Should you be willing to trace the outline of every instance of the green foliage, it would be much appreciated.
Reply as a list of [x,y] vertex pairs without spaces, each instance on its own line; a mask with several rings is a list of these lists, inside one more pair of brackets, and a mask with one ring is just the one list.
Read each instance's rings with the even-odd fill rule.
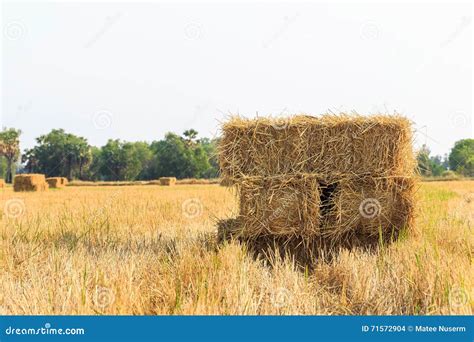
[[164,140],[156,141],[151,144],[151,149],[154,156],[150,164],[150,169],[148,175],[149,178],[157,178],[167,176],[174,176],[178,178],[212,178],[217,176],[217,165],[213,161],[211,155],[215,149],[215,142],[205,138],[197,140],[197,132],[193,130],[184,132],[184,138],[172,133],[167,133]]
[[13,177],[15,164],[18,160],[20,155],[19,138],[22,131],[12,128],[2,130],[0,133],[0,156],[5,158],[6,164],[5,176],[6,182],[11,183]]
[[428,177],[433,176],[437,177],[441,176],[443,172],[447,171],[447,163],[446,158],[438,155],[430,157],[430,151],[426,145],[423,145],[417,155],[418,169],[419,173],[423,176]]
[[442,175],[447,169],[445,160],[440,156],[438,155],[436,156],[430,157],[430,163],[431,171],[433,176],[438,177]]
[[129,180],[133,180],[146,173],[147,166],[152,156],[151,152],[147,144],[143,142],[136,142],[134,143],[121,141],[117,139],[118,140],[109,140],[106,145],[102,147],[99,157],[99,168],[102,180],[118,181]]
[[56,176],[67,177],[68,179],[81,178],[92,161],[91,148],[85,138],[80,137],[67,133],[61,129],[56,129],[45,135],[40,136],[37,140],[38,145],[31,149],[26,151],[23,157],[23,161],[27,163],[25,167],[29,172],[44,173],[47,177]]
[[474,177],[474,139],[464,139],[456,142],[449,156],[449,165],[451,170],[453,170],[462,175],[470,177]]
[[418,170],[421,175],[424,176],[432,176],[432,173],[430,159],[429,157],[430,151],[426,145],[423,145],[417,155]]
[[86,139],[67,133],[61,130],[52,130],[49,134],[37,137],[37,146],[24,152],[23,158],[26,170],[30,172],[44,173],[48,176],[65,176],[71,179],[121,181],[155,179],[164,176],[174,176],[178,178],[213,178],[218,176],[218,164],[216,154],[216,148],[217,140],[211,140],[206,138],[198,139],[198,132],[192,129],[185,131],[182,137],[172,133],[168,133],[163,140],[155,141],[150,144],[143,142],[127,142],[119,140],[110,140],[101,148],[89,146]]

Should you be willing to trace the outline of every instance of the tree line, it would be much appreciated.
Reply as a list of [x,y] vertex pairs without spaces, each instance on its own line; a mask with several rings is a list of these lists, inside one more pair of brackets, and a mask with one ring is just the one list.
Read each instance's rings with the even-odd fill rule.
[[[90,146],[86,138],[66,132],[62,129],[53,129],[50,133],[37,137],[35,146],[20,153],[19,140],[22,131],[12,128],[0,131],[0,174],[7,182],[11,182],[14,172],[41,173],[49,177],[64,176],[70,180],[109,181],[149,180],[167,176],[173,176],[179,178],[218,178],[217,144],[219,139],[198,138],[198,132],[193,129],[186,130],[182,135],[167,133],[163,139],[151,142],[129,142],[111,138],[103,147]],[[468,177],[474,177],[474,139],[464,139],[456,142],[448,156],[431,155],[429,148],[425,144],[417,153],[417,169],[422,176],[435,177],[454,173]]]
[[417,160],[418,170],[421,175],[427,177],[435,177],[452,175],[454,171],[455,174],[467,177],[474,177],[474,139],[464,139],[456,142],[450,153],[443,156],[436,155],[432,156],[429,148],[425,145],[417,152]]
[[[93,181],[115,181],[150,180],[165,176],[174,176],[178,178],[214,178],[218,176],[218,165],[216,153],[218,139],[198,138],[198,132],[193,129],[186,130],[181,136],[173,133],[167,133],[163,139],[149,143],[145,142],[129,142],[116,139],[111,139],[102,147],[91,146],[85,138],[66,132],[62,129],[54,129],[49,133],[36,138],[36,145],[20,154],[19,145],[19,139],[21,131],[13,129],[4,129],[0,134],[0,173],[7,182],[11,182],[13,172],[36,173],[41,173],[49,177],[64,176],[71,180],[75,179]],[[11,146],[8,150],[1,146]],[[20,160],[22,164],[16,165]]]

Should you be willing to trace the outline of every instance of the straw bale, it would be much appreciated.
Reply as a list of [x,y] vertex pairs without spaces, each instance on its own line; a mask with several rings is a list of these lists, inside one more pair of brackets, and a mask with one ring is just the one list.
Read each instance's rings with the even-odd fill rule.
[[49,177],[51,178],[46,178],[46,182],[48,183],[49,188],[61,188],[65,186],[63,182],[63,178],[61,177]]
[[176,183],[176,178],[174,177],[159,177],[160,185],[167,186],[174,186]]
[[241,182],[238,186],[240,193],[240,214],[242,218],[242,235],[249,236],[270,235],[288,235],[311,236],[319,234],[320,199],[319,184],[316,176],[304,176],[269,178],[258,177]]
[[48,183],[46,182],[45,175],[41,174],[21,174],[15,176],[14,181],[13,187],[15,192],[28,191],[44,191],[48,189]]
[[365,177],[363,178],[344,179],[335,184],[335,188],[327,207],[327,211],[324,215],[321,224],[321,235],[336,244],[340,244],[352,239],[355,235],[360,240],[365,240],[374,242],[381,241],[390,241],[396,239],[400,231],[411,226],[415,217],[415,179],[408,177],[380,178]]
[[343,114],[314,117],[301,115],[282,120],[259,118],[252,120],[235,117],[223,126],[223,135],[219,148],[219,158],[222,177],[227,183],[236,185],[240,199],[240,214],[233,223],[226,222],[224,231],[231,231],[233,236],[258,246],[277,241],[289,248],[295,248],[303,243],[308,249],[344,246],[372,246],[382,241],[393,241],[402,229],[412,226],[415,215],[415,161],[412,149],[412,134],[410,122],[403,117],[378,115],[367,117]]
[[402,176],[414,169],[415,163],[411,150],[412,136],[410,121],[400,116],[372,116],[366,117],[355,115],[325,115],[318,117],[299,115],[281,121],[269,118],[245,119],[236,116],[222,126],[223,135],[219,150],[221,173],[223,177],[238,178],[246,176],[310,173],[338,177],[356,174],[398,175]]

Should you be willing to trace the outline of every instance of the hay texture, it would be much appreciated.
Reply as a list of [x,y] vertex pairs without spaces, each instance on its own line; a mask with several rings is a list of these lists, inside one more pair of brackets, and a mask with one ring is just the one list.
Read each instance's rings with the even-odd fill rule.
[[159,177],[160,185],[167,186],[174,186],[176,183],[176,178],[174,177],[161,177],[160,179]]
[[45,175],[41,174],[21,174],[15,176],[14,181],[13,187],[15,192],[30,191],[44,191],[48,189],[48,183],[46,182]]
[[244,119],[237,117],[224,124],[222,128],[224,134],[220,145],[219,158],[222,176],[233,179],[240,179],[247,176],[265,176],[309,173],[335,179],[346,176],[369,174],[376,174],[380,176],[405,176],[412,173],[415,165],[412,149],[412,134],[410,122],[405,118],[398,116],[374,116],[368,117],[349,115],[327,115],[320,117],[314,117],[301,115],[285,119],[258,118],[254,120]]
[[66,183],[63,181],[67,178],[61,177],[49,177],[51,178],[46,178],[46,182],[48,183],[49,188],[61,188],[65,187],[67,183]]
[[231,235],[256,241],[261,238],[279,239],[286,241],[303,239],[309,244],[315,241],[324,246],[356,245],[360,246],[369,245],[381,240],[392,241],[401,229],[410,226],[413,220],[415,187],[414,171],[416,163],[412,149],[412,133],[410,121],[400,116],[365,116],[340,114],[314,117],[301,115],[285,119],[260,118],[253,120],[234,118],[223,125],[223,135],[219,148],[219,156],[222,178],[237,186],[240,202],[240,212]]

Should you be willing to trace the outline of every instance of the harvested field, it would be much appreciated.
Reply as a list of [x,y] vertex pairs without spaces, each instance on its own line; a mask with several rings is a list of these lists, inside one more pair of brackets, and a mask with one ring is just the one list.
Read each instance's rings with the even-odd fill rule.
[[186,314],[241,314],[245,315],[292,314],[474,314],[474,270],[472,266],[474,207],[474,181],[422,183],[418,191],[420,207],[416,226],[393,243],[371,250],[357,248],[343,249],[330,255],[319,255],[310,269],[298,267],[291,259],[282,259],[266,250],[267,256],[256,260],[250,248],[236,241],[216,243],[216,222],[234,217],[240,209],[233,188],[209,185],[101,187],[67,187],[61,191],[15,193],[9,186],[1,192],[2,220],[0,228],[0,309],[7,314]]

